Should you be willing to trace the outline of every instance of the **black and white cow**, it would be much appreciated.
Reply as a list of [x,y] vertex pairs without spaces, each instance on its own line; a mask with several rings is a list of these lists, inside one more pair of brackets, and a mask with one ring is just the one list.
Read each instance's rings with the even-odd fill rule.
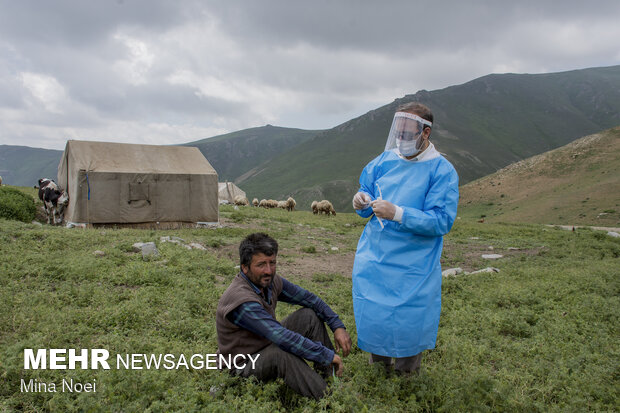
[[46,213],[48,224],[58,225],[61,224],[64,218],[64,211],[69,202],[69,197],[66,191],[59,189],[58,185],[52,180],[47,178],[39,179],[38,194],[40,200],[43,201],[44,206],[43,207]]

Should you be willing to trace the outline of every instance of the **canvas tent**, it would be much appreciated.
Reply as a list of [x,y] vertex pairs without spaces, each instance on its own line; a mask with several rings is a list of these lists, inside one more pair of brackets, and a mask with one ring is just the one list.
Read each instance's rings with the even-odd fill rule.
[[58,168],[58,184],[68,192],[70,201],[64,217],[67,222],[93,224],[181,223],[218,222],[218,208],[217,173],[198,149],[194,147],[144,145],[68,140]]
[[219,203],[225,203],[225,201],[231,204],[234,203],[234,199],[237,195],[246,198],[246,193],[233,183],[231,182],[218,182]]

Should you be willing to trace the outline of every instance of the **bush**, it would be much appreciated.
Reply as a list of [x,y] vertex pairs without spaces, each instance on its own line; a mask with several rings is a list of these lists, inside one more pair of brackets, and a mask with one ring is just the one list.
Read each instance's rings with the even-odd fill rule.
[[302,251],[308,253],[316,253],[316,247],[314,246],[306,246],[301,248]]
[[240,223],[245,221],[245,219],[244,214],[240,211],[236,210],[232,212],[232,213],[230,216],[231,220],[232,220],[236,223]]
[[32,197],[14,188],[8,187],[0,187],[0,218],[4,218],[10,220],[17,220],[25,222],[30,222],[34,220],[36,212],[36,208]]

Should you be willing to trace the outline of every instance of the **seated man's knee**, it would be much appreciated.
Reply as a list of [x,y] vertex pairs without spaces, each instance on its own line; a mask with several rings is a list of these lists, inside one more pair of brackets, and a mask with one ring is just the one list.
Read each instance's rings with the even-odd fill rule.
[[309,308],[303,308],[296,311],[295,313],[291,314],[291,316],[295,316],[299,321],[305,324],[311,324],[320,323],[321,321],[313,310]]
[[314,340],[321,340],[322,332],[325,328],[324,324],[318,317],[312,309],[307,308],[303,308],[296,311],[287,317],[282,321],[282,325],[286,328]]
[[301,316],[315,319],[319,319],[318,318],[315,312],[315,311],[309,308],[302,308],[296,311],[299,313],[300,313]]

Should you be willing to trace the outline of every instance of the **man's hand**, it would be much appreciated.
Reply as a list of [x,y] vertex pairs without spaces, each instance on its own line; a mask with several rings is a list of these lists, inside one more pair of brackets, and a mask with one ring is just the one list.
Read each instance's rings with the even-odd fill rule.
[[337,377],[342,377],[344,367],[342,359],[336,354],[334,354],[334,357],[331,364],[335,369],[335,373]]
[[352,346],[352,341],[346,329],[342,328],[337,328],[334,333],[335,348],[338,352],[341,348],[343,352],[343,357],[347,357],[349,353]]
[[374,214],[378,217],[384,219],[392,220],[396,212],[396,206],[390,202],[385,200],[376,200],[369,203],[373,209]]
[[363,192],[359,192],[354,195],[353,200],[353,205],[354,209],[359,210],[364,209],[368,207],[370,202],[371,202],[371,199],[369,195]]

